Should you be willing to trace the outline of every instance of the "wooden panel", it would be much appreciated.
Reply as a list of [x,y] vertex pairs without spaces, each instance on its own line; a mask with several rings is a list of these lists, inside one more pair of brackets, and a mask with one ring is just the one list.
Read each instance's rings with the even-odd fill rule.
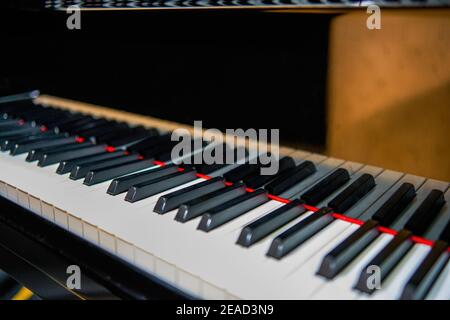
[[328,89],[328,130],[327,153],[333,156],[448,181],[450,177],[450,150],[449,146],[450,124],[450,10],[432,11],[392,11],[382,10],[382,30],[368,30],[365,25],[368,15],[364,12],[357,12],[337,17],[333,20],[330,42],[330,51]]

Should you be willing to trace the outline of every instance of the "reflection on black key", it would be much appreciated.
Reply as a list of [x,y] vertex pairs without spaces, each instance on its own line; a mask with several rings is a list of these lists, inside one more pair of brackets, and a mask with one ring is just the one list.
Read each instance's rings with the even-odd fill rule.
[[98,183],[103,182],[128,174],[154,166],[152,162],[147,160],[138,160],[126,164],[118,165],[100,169],[96,169],[91,171],[87,174],[85,179],[83,183],[86,185],[90,186]]
[[290,157],[283,157],[279,162],[278,164],[279,168],[277,174],[273,175],[264,175],[256,174],[244,179],[244,183],[246,184],[248,188],[250,188],[254,189],[262,187],[273,180],[277,177],[284,173],[287,170],[295,167],[295,161]]
[[213,192],[207,194],[181,205],[175,217],[175,220],[181,222],[185,222],[197,217],[206,211],[223,203],[246,193],[245,186],[243,183],[237,183],[228,187],[224,187]]
[[154,208],[154,212],[162,214],[170,211],[178,207],[182,204],[190,201],[194,199],[222,188],[225,186],[224,179],[220,177],[216,177],[205,181],[200,183],[198,183],[162,196],[158,200]]
[[57,152],[61,151],[72,150],[85,147],[87,146],[91,146],[93,144],[87,143],[73,143],[67,145],[51,147],[35,149],[30,151],[27,156],[26,161],[29,162],[35,161],[42,157],[43,154],[50,152]]
[[8,138],[0,139],[0,147],[2,151],[6,151],[11,149],[16,143],[20,143],[36,141],[46,139],[53,138],[57,137],[52,133],[44,132],[46,133],[41,133],[33,135],[23,135],[13,136]]
[[147,137],[156,136],[160,133],[155,129],[150,129],[152,130],[148,130],[131,134],[126,136],[113,139],[108,141],[109,145],[113,146],[114,147],[127,147],[133,145],[142,141]]
[[327,226],[334,220],[332,214],[333,210],[330,208],[323,208],[312,214],[276,237],[272,242],[267,254],[268,256],[280,259],[286,255]]
[[40,129],[37,127],[32,127],[26,126],[24,127],[17,128],[10,130],[4,130],[0,131],[0,138],[15,136],[22,135],[32,135],[40,132]]
[[126,191],[132,186],[143,182],[148,181],[174,173],[178,172],[178,167],[174,165],[167,165],[160,167],[151,169],[141,172],[129,175],[113,180],[108,188],[107,193],[113,195],[117,195]]
[[84,178],[89,171],[100,169],[112,166],[119,165],[135,161],[139,159],[139,155],[133,154],[131,155],[126,155],[110,159],[93,161],[81,164],[78,164],[73,168],[69,177],[73,180]]
[[248,247],[255,243],[289,222],[305,213],[307,211],[303,205],[305,201],[297,199],[287,204],[286,204],[252,223],[244,227],[239,236],[237,243],[242,246]]
[[333,278],[342,270],[373,241],[374,241],[379,234],[378,227],[379,223],[374,220],[367,220],[359,229],[354,232],[323,258],[317,274],[329,279]]
[[68,144],[75,143],[75,137],[51,137],[53,138],[48,137],[48,138],[39,139],[38,141],[30,141],[26,143],[15,143],[12,147],[10,151],[10,155],[17,155],[25,153],[35,149],[57,146]]
[[137,152],[139,153],[145,150],[152,148],[161,144],[165,144],[171,141],[171,135],[169,134],[162,134],[164,135],[156,136],[150,136],[130,146],[128,149],[131,152]]
[[279,176],[274,180],[265,186],[265,188],[270,194],[275,195],[279,195],[293,186],[297,184],[311,175],[316,171],[314,164],[310,161],[304,161],[296,167],[287,170]]
[[409,183],[403,183],[399,189],[393,194],[373,216],[372,219],[377,221],[383,226],[389,226],[411,202],[415,198],[416,194],[415,190],[413,185]]
[[125,155],[124,151],[116,151],[114,152],[107,152],[101,153],[94,155],[87,156],[74,159],[73,160],[61,161],[56,171],[56,173],[61,174],[63,174],[71,172],[74,167],[79,164],[82,164],[94,161],[111,159],[114,158]]
[[135,202],[159,193],[186,183],[196,179],[196,172],[192,169],[185,169],[184,171],[175,173],[148,181],[131,187],[128,191],[125,197],[125,200],[131,202]]
[[316,205],[322,201],[343,185],[350,180],[350,176],[347,170],[339,168],[315,185],[300,197],[308,204],[311,205]]
[[261,205],[269,201],[266,190],[258,189],[253,192],[249,192],[211,209],[204,213],[197,229],[208,232],[224,224]]
[[16,119],[10,119],[6,120],[1,120],[0,123],[0,130],[3,130],[4,127],[8,126],[12,126],[16,125],[17,126],[21,123]]
[[450,255],[446,253],[448,246],[447,242],[440,240],[435,242],[431,250],[408,281],[403,289],[400,299],[405,300],[420,300],[425,299],[427,295],[437,280],[440,274],[448,263]]
[[335,212],[344,213],[354,205],[366,195],[369,191],[375,187],[375,181],[372,175],[368,174],[363,174],[356,180],[344,190],[328,203],[328,207],[332,208]]
[[104,119],[92,119],[92,120],[82,125],[72,128],[69,132],[72,134],[81,134],[85,131],[98,127],[99,127],[108,123],[108,120]]
[[38,166],[42,167],[54,164],[64,160],[68,160],[84,156],[97,154],[105,151],[106,145],[91,145],[87,146],[83,146],[80,148],[69,150],[60,151],[44,153],[38,160]]

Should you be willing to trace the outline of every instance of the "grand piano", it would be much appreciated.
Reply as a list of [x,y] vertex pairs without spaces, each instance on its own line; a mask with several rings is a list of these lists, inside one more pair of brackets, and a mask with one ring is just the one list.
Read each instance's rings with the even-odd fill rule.
[[[2,75],[0,79],[0,253],[0,289],[21,284],[41,299],[450,299],[450,208],[448,135],[449,131],[450,23],[449,1],[289,1],[203,1],[6,1],[1,4],[0,22],[3,44]],[[170,152],[174,146],[170,133],[180,128],[192,133],[195,120],[202,120],[204,128],[279,129],[278,172],[269,176],[260,174],[261,162],[250,163],[253,148],[260,146],[258,142],[239,141],[234,147],[244,149],[243,163],[226,164],[188,163],[193,154],[185,154],[175,164]],[[67,28],[67,6],[78,5],[81,22],[80,29]],[[381,8],[381,29],[367,28],[368,6]],[[192,153],[205,153],[214,143],[204,140]],[[379,268],[379,284],[370,286],[373,267]],[[79,286],[71,275],[78,270],[81,275]]]

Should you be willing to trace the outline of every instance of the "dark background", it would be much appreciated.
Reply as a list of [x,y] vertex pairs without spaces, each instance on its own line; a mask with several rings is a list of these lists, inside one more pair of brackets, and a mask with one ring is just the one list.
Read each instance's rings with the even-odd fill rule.
[[0,96],[39,88],[44,93],[89,102],[189,124],[202,119],[205,127],[226,128],[280,128],[282,143],[320,151],[324,148],[326,131],[325,112],[325,90],[329,15],[299,14],[240,11],[162,12],[137,11],[105,12],[81,12],[81,30],[67,30],[66,25],[67,14],[63,12],[8,10],[0,9],[1,60],[0,65]]

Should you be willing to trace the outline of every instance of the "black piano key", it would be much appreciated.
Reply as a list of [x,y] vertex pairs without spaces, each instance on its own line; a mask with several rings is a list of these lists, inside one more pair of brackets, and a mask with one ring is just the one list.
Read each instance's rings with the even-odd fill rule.
[[39,115],[47,113],[46,112],[46,108],[38,107],[34,107],[34,108],[26,110],[14,112],[11,112],[12,115],[13,113],[15,117],[22,119],[28,122],[29,121],[30,121],[35,117]]
[[178,207],[182,204],[190,201],[222,188],[225,186],[224,179],[220,177],[216,177],[205,181],[164,195],[159,198],[153,210],[155,212],[161,214],[166,213]]
[[450,243],[450,221],[449,221],[439,237],[439,240],[446,241],[444,242]]
[[97,127],[81,132],[78,134],[81,136],[91,140],[93,142],[95,142],[95,137],[104,134],[113,132],[117,130],[118,131],[124,128],[128,128],[127,124],[123,123],[109,122],[111,123],[106,123]]
[[16,143],[21,143],[35,141],[46,139],[56,136],[52,133],[46,132],[40,132],[40,133],[32,135],[19,135],[8,137],[9,138],[0,139],[0,149],[3,151],[7,151],[11,149]]
[[39,106],[35,105],[32,103],[27,104],[17,103],[13,103],[6,105],[2,106],[2,109],[0,113],[0,118],[4,119],[8,119],[13,118],[21,112],[27,111],[40,108]]
[[29,162],[35,161],[42,157],[43,154],[50,152],[57,152],[61,151],[72,150],[85,147],[86,146],[90,146],[93,144],[87,143],[73,143],[61,146],[56,146],[44,148],[40,148],[29,151],[26,161]]
[[383,226],[389,226],[404,210],[411,202],[415,198],[416,194],[415,189],[413,185],[409,183],[403,183],[400,187],[383,205],[371,218],[377,221]]
[[106,132],[95,134],[97,135],[91,135],[89,136],[89,140],[93,143],[107,143],[111,140],[117,139],[118,138],[122,138],[129,135],[133,134],[135,132],[128,125],[124,125],[117,128],[115,128],[111,130],[106,130]]
[[312,205],[316,205],[325,199],[342,186],[350,180],[350,176],[347,170],[342,168],[339,168],[323,179],[302,195],[301,197],[307,204]]
[[108,123],[109,123],[109,120],[103,119],[92,119],[92,120],[81,125],[78,125],[74,127],[69,130],[70,133],[74,135],[77,134],[81,134],[85,131],[98,127],[99,127]]
[[123,137],[119,137],[108,141],[108,144],[114,147],[126,147],[134,145],[137,143],[141,142],[146,139],[145,138],[149,137],[156,136],[160,133],[155,129],[148,129],[146,130],[141,132],[137,132]]
[[36,126],[41,124],[44,125],[48,123],[52,123],[53,121],[57,121],[58,119],[62,119],[65,115],[60,111],[53,110],[51,111],[37,114],[31,118],[30,119],[26,119],[31,125]]
[[290,188],[307,178],[309,176],[316,172],[316,169],[314,165],[311,161],[305,161],[293,168],[287,170],[279,176],[274,180],[265,186],[265,188],[270,194],[275,195],[279,195]]
[[305,201],[298,199],[286,204],[281,207],[251,223],[243,228],[236,243],[242,246],[248,247],[267,236],[289,222],[307,212],[307,210],[303,205]]
[[262,187],[267,184],[274,180],[277,177],[282,174],[287,170],[295,167],[295,161],[290,157],[284,157],[278,162],[279,170],[278,168],[278,173],[274,175],[264,175],[256,174],[245,179],[244,178],[244,183],[246,184],[248,188],[256,189]]
[[362,225],[359,229],[354,232],[324,257],[317,272],[317,274],[329,279],[333,279],[337,275],[357,256],[371,243],[378,237],[379,233],[378,228],[380,222],[370,219]]
[[0,128],[0,132],[6,132],[18,129],[30,128],[32,127],[31,125],[27,123],[22,123],[24,124],[13,124],[2,126]]
[[173,148],[178,142],[174,141],[168,141],[165,143],[161,143],[153,147],[147,148],[148,149],[143,149],[138,153],[140,154],[144,157],[150,159],[158,159],[159,161],[158,156],[159,156],[163,154],[169,154],[170,159],[170,155]]
[[213,164],[203,164],[195,165],[196,171],[201,174],[208,175],[214,172],[222,169],[228,166],[229,166],[229,164],[223,163],[217,163]]
[[356,289],[369,294],[372,294],[376,289],[367,286],[368,280],[372,274],[368,273],[367,271],[370,266],[374,265],[379,267],[381,272],[380,277],[381,284],[388,277],[390,273],[409,250],[414,245],[410,238],[412,234],[409,230],[401,230],[364,268],[361,273],[355,286]]
[[139,153],[143,151],[148,149],[153,148],[159,145],[163,145],[170,142],[171,140],[171,134],[162,134],[164,135],[152,136],[146,137],[145,139],[141,140],[134,144],[128,147],[129,152],[135,152]]
[[32,135],[40,132],[40,129],[37,127],[22,126],[19,128],[15,128],[11,130],[4,130],[0,131],[0,138],[15,136],[22,135]]
[[59,131],[59,127],[64,125],[78,121],[79,121],[85,118],[89,118],[88,116],[78,113],[72,113],[68,112],[65,117],[62,118],[55,121],[51,121],[53,122],[49,124],[47,122],[46,126],[47,126],[49,130],[55,131]]
[[54,127],[53,130],[57,133],[59,133],[72,132],[70,131],[76,128],[82,127],[90,123],[95,119],[90,116],[84,116],[84,117],[77,119],[71,119],[64,123],[62,123]]
[[100,153],[95,155],[91,155],[77,158],[76,159],[61,161],[56,171],[56,173],[61,174],[63,174],[71,172],[74,167],[79,164],[82,164],[94,161],[111,159],[114,158],[125,155],[124,151],[107,152],[105,151],[104,153]]
[[264,189],[258,189],[253,192],[249,192],[224,203],[218,206],[208,210],[203,214],[198,226],[198,229],[203,231],[208,232],[232,220],[269,201],[268,194]]
[[4,129],[2,128],[8,127],[19,126],[21,122],[19,120],[15,119],[9,119],[5,120],[0,120],[0,131]]
[[108,188],[107,193],[111,195],[117,195],[126,191],[132,186],[141,183],[172,174],[178,172],[178,167],[174,165],[168,165],[164,166],[129,175],[113,180]]
[[445,253],[448,247],[448,242],[439,240],[435,242],[431,250],[420,264],[413,274],[409,279],[404,287],[400,297],[403,300],[420,300],[425,299],[427,295],[436,282],[436,281],[448,262],[450,255]]
[[445,203],[444,192],[435,189],[430,192],[426,198],[418,208],[407,222],[403,228],[411,231],[414,235],[418,236],[422,236],[439,213]]
[[335,212],[344,213],[354,205],[360,200],[371,190],[375,187],[375,181],[372,175],[368,174],[363,174],[356,180],[340,193],[333,199],[328,203],[328,207],[332,208]]
[[247,163],[242,165],[241,165],[231,170],[223,175],[226,181],[233,183],[241,181],[247,177],[259,171],[261,166],[261,165],[257,164],[253,164]]
[[174,219],[179,222],[186,222],[201,215],[206,211],[228,201],[233,199],[246,193],[246,186],[242,183],[236,183],[231,186],[222,188],[180,205],[179,209]]
[[334,221],[332,214],[333,210],[330,208],[322,208],[313,214],[293,226],[276,237],[272,242],[267,253],[268,256],[278,259],[280,259],[309,239]]
[[112,166],[124,164],[132,162],[139,160],[140,155],[132,154],[130,155],[125,155],[108,159],[96,160],[88,162],[82,164],[78,163],[72,170],[70,174],[69,178],[73,180],[77,180],[85,177],[89,171],[96,170]]
[[112,166],[105,168],[93,170],[87,174],[83,183],[89,186],[116,178],[125,175],[148,168],[153,166],[153,162],[146,160],[139,160],[120,165]]
[[64,145],[76,142],[76,137],[46,137],[48,138],[39,139],[36,141],[30,141],[26,143],[15,143],[12,147],[10,151],[10,155],[17,155],[29,152],[32,150],[42,148]]
[[167,190],[197,179],[196,172],[192,169],[185,169],[184,171],[171,174],[167,176],[160,177],[149,181],[132,186],[128,191],[125,197],[125,200],[131,202],[135,202],[149,197],[156,194],[163,192]]
[[38,166],[43,167],[54,164],[58,163],[64,160],[68,160],[85,156],[101,153],[105,151],[106,145],[87,145],[89,146],[84,146],[70,150],[59,151],[53,152],[44,153],[38,160]]

